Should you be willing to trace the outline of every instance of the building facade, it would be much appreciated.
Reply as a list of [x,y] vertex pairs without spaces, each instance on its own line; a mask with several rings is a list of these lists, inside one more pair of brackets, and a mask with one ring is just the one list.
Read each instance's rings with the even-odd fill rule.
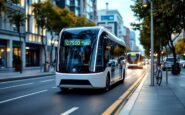
[[122,39],[123,39],[124,33],[124,25],[122,17],[118,11],[116,10],[109,10],[108,8],[106,9],[105,9],[97,11],[97,25],[106,27],[109,30],[118,37]]
[[125,29],[124,39],[128,48],[132,51],[138,51],[138,48],[136,44],[136,38],[135,31],[131,30],[127,27],[126,26],[124,27]]
[[128,28],[124,26],[125,30],[124,39],[127,47],[130,49],[130,41],[129,43],[130,37],[129,39],[130,35],[130,31],[129,28]]
[[[26,17],[27,17],[24,26],[21,26],[21,42],[20,41],[19,35],[15,27],[10,21],[8,17],[7,12],[6,14],[2,12],[0,18],[0,68],[10,68],[14,67],[13,60],[14,60],[16,56],[21,56],[21,57],[23,64],[23,68],[28,67],[39,66],[44,63],[44,51],[42,47],[41,38],[41,30],[37,25],[33,15],[34,15],[32,11],[33,9],[32,4],[35,3],[45,1],[43,0],[21,0],[21,5],[17,5],[12,3],[13,2],[8,2],[6,3],[7,11],[8,12],[21,10],[22,13],[25,13]],[[46,29],[44,32],[44,44],[46,48],[47,52],[47,60],[50,60],[49,53],[49,48],[46,33]],[[21,44],[21,48],[20,49],[20,44]],[[55,55],[54,52],[52,55]]]
[[[7,3],[5,5],[7,12],[1,12],[0,15],[0,67],[2,68],[13,67],[13,58],[18,55],[20,54],[19,47],[19,34],[17,32],[16,26],[10,22],[8,13],[9,14],[15,11],[18,11],[22,13],[25,13],[24,6],[24,0],[21,0],[21,4],[19,5],[14,4],[10,1],[7,1]],[[20,34],[22,42],[23,41],[25,37],[25,34],[22,33],[25,33],[25,25],[20,27],[21,36]],[[25,51],[24,50],[20,51],[22,52],[21,55],[24,56]],[[24,45],[23,43],[21,47],[25,47],[25,43]],[[25,65],[25,61],[23,57],[24,65]]]
[[69,11],[71,11],[77,16],[85,16],[89,21],[96,22],[97,8],[97,0],[54,0],[56,5],[62,8],[67,8],[71,10]]
[[135,32],[131,30],[130,31],[129,39],[130,49],[133,51],[137,50],[136,43],[136,41]]

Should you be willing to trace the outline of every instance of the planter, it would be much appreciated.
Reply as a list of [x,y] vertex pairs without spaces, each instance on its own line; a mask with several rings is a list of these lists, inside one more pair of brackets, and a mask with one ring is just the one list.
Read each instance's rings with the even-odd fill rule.
[[180,74],[181,68],[180,69],[180,64],[178,62],[176,65],[172,65],[172,71],[171,71],[173,75],[177,75]]
[[15,65],[15,71],[17,72],[21,70],[21,66],[19,65]]

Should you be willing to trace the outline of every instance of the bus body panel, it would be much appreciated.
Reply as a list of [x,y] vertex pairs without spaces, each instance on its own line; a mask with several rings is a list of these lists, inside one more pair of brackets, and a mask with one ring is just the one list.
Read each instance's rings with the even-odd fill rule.
[[[75,88],[105,88],[105,83],[108,71],[108,69],[107,69],[103,72],[97,73],[81,74],[77,74],[61,73],[56,73],[56,86],[59,87]],[[86,80],[90,82],[90,84],[88,85],[81,85],[77,84],[79,85],[71,84],[60,84],[61,82],[61,80]]]

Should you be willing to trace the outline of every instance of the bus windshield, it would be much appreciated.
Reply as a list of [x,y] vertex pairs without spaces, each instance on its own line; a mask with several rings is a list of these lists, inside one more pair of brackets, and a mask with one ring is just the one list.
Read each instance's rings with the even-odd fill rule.
[[94,52],[96,41],[96,33],[90,30],[85,30],[83,31],[78,31],[76,32],[64,31],[62,34],[60,45],[59,60],[59,70],[60,72],[69,73],[88,73],[93,71],[94,63]]
[[136,53],[132,54],[128,54],[127,58],[129,59],[127,59],[128,63],[132,64],[136,64],[140,62],[140,58],[141,58],[139,54],[134,54]]

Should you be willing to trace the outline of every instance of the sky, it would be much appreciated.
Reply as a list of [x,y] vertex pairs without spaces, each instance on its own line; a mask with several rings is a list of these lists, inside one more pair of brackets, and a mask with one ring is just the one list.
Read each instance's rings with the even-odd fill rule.
[[[106,7],[106,2],[108,2],[109,3],[108,8],[111,9],[117,9],[119,11],[123,18],[124,25],[130,29],[132,29],[131,25],[130,25],[131,23],[136,21],[136,17],[135,19],[134,14],[130,7],[130,5],[132,5],[135,3],[131,0],[97,0],[97,8],[98,10],[105,9]],[[139,33],[137,30],[136,35],[136,44],[139,45],[140,48],[143,48],[140,45],[140,43],[138,39],[139,37]]]

